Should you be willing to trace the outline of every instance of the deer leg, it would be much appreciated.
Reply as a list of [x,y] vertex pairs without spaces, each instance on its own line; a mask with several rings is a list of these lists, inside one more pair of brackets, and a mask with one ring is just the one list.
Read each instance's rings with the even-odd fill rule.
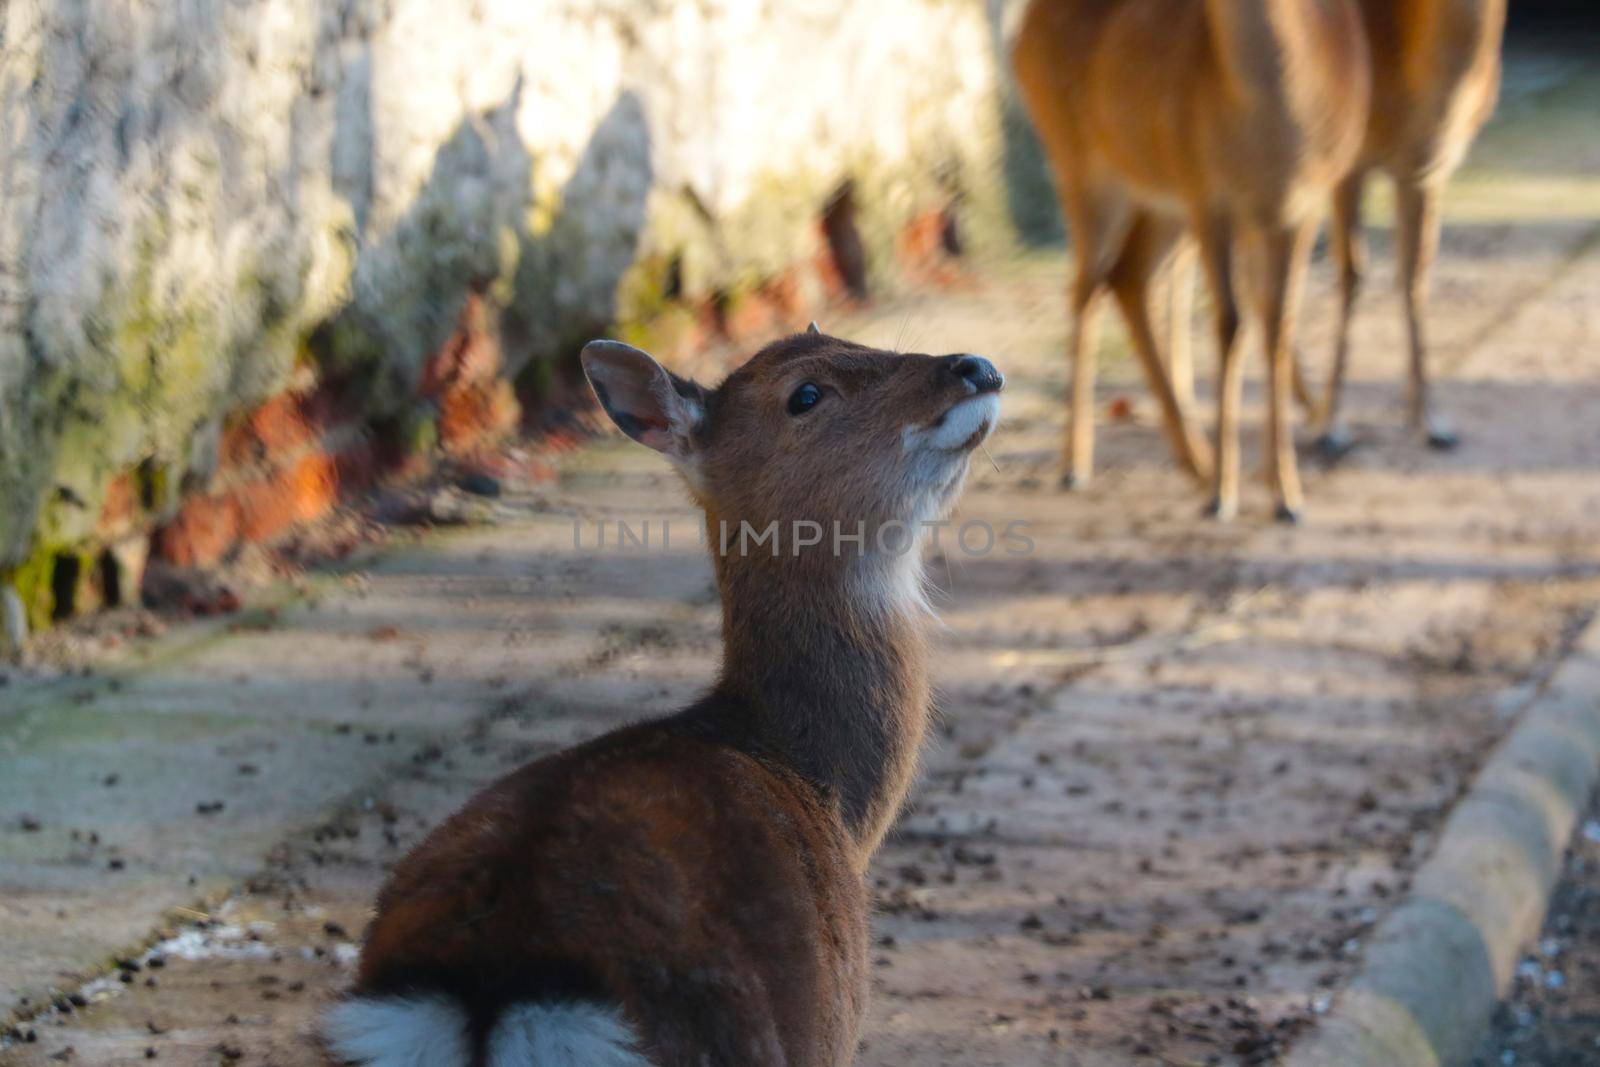
[[1361,200],[1365,174],[1356,170],[1338,185],[1333,198],[1330,230],[1334,256],[1339,274],[1340,306],[1336,333],[1333,364],[1323,405],[1317,415],[1318,447],[1328,459],[1336,459],[1348,452],[1352,442],[1348,429],[1340,423],[1339,412],[1348,360],[1350,328],[1365,261],[1365,250],[1361,218]]
[[1064,199],[1074,246],[1075,272],[1070,291],[1069,359],[1071,363],[1070,416],[1064,444],[1062,488],[1084,488],[1093,476],[1095,433],[1094,399],[1098,352],[1099,300],[1114,252],[1123,244],[1131,220],[1125,205],[1113,199],[1081,191]]
[[1438,449],[1451,449],[1459,443],[1459,437],[1449,426],[1433,414],[1426,363],[1426,347],[1423,316],[1431,270],[1440,236],[1437,187],[1397,181],[1397,197],[1400,276],[1408,324],[1410,355],[1409,416],[1412,429],[1424,432],[1428,445]]
[[1293,396],[1298,406],[1310,416],[1314,416],[1318,408],[1316,398],[1312,390],[1309,377],[1305,367],[1302,352],[1297,348],[1291,357],[1292,382]]
[[1258,233],[1254,244],[1260,249],[1258,306],[1268,367],[1267,473],[1276,499],[1276,517],[1282,522],[1297,523],[1303,504],[1292,433],[1293,414],[1291,384],[1295,326],[1309,255],[1311,225],[1303,223],[1297,227]]
[[1093,474],[1095,437],[1094,398],[1097,361],[1099,283],[1081,266],[1070,291],[1069,357],[1071,365],[1070,411],[1063,456],[1065,471],[1062,478],[1062,488],[1073,489],[1086,487]]
[[1237,513],[1239,467],[1238,416],[1242,383],[1242,370],[1238,348],[1239,316],[1233,287],[1232,230],[1226,221],[1203,213],[1196,213],[1194,228],[1200,260],[1211,296],[1219,359],[1217,386],[1218,409],[1212,497],[1207,509],[1208,514],[1219,519],[1230,519]]
[[1179,404],[1186,410],[1192,411],[1194,406],[1194,376],[1192,355],[1193,305],[1196,252],[1192,242],[1183,241],[1175,251],[1168,274],[1167,295],[1167,372]]
[[1210,449],[1193,425],[1190,407],[1179,395],[1158,353],[1149,313],[1149,287],[1152,275],[1180,233],[1178,227],[1159,223],[1145,215],[1135,223],[1108,280],[1128,327],[1131,342],[1150,386],[1161,406],[1163,425],[1171,446],[1184,468],[1203,483],[1211,477]]

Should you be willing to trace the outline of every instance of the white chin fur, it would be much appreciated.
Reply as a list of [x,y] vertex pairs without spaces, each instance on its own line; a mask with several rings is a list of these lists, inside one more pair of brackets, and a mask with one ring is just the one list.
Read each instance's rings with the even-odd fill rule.
[[997,423],[999,412],[999,396],[993,393],[976,394],[959,402],[948,411],[938,425],[929,427],[906,427],[905,442],[907,448],[929,448],[941,450],[958,450],[982,430],[986,436]]

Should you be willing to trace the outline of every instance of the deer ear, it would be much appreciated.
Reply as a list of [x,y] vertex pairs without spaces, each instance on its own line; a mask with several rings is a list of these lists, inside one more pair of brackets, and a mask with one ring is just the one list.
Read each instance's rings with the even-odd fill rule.
[[806,332],[809,334],[820,334],[821,331],[816,321],[812,320],[810,323]]
[[705,392],[699,385],[671,374],[644,351],[616,341],[596,340],[586,345],[581,354],[582,367],[597,398],[614,423],[630,437],[684,464],[693,460],[695,431],[704,418]]

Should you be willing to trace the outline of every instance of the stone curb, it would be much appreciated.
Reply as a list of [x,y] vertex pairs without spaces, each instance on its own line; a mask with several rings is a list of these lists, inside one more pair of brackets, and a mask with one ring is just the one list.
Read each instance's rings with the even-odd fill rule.
[[1562,864],[1565,847],[1600,777],[1600,618],[1596,616],[1512,733],[1500,743],[1446,823],[1435,851],[1417,873],[1409,897],[1375,929],[1362,966],[1318,1026],[1279,1060],[1281,1067],[1450,1067],[1466,1062],[1474,1051],[1526,945],[1539,933]]

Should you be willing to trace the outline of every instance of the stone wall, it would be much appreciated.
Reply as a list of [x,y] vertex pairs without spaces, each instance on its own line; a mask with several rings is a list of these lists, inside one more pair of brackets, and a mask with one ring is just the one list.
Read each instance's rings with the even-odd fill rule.
[[178,562],[209,563],[243,540],[269,539],[419,451],[467,447],[515,421],[513,390],[535,399],[584,339],[607,328],[679,347],[705,335],[800,314],[828,289],[892,278],[894,263],[944,242],[953,204],[968,242],[1004,238],[995,0],[474,0],[14,0],[0,9],[0,582],[37,625],[97,596],[131,595],[147,548]]

